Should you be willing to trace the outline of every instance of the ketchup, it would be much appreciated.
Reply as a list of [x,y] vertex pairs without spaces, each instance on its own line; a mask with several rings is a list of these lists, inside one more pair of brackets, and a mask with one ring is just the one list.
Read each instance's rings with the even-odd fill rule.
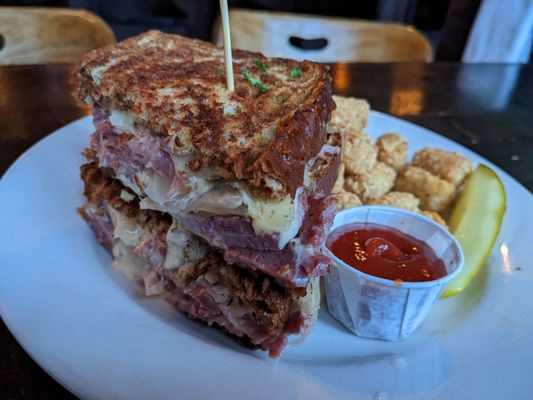
[[336,229],[329,236],[326,244],[332,253],[347,264],[360,271],[378,277],[396,281],[418,282],[434,280],[442,277],[447,274],[443,261],[439,259],[432,248],[424,242],[395,229],[376,224],[364,223],[353,223]]

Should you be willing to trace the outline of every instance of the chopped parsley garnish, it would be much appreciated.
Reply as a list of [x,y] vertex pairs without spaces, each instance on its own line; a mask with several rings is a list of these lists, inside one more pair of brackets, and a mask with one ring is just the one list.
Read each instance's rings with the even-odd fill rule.
[[520,271],[523,269],[519,267],[517,267],[516,266],[515,271]]
[[255,64],[260,71],[264,73],[265,72],[266,72],[268,67],[267,66],[265,63],[260,60],[256,59],[258,60],[255,60]]
[[224,72],[224,68],[218,66],[215,68],[215,72],[218,74],[220,74]]
[[292,68],[289,74],[289,78],[292,80],[294,80],[299,77],[302,71],[300,67],[298,66]]
[[245,78],[254,86],[260,89],[261,92],[264,93],[270,90],[270,88],[266,86],[261,82],[257,79],[251,75],[247,69],[242,69],[242,73],[244,77]]

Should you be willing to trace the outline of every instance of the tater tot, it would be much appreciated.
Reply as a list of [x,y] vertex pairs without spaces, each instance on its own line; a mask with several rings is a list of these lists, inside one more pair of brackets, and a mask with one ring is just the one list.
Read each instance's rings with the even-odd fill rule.
[[400,135],[395,133],[388,133],[383,135],[382,135],[377,139],[376,144],[378,151],[378,160],[388,165],[397,171],[405,165],[407,157],[408,142]]
[[408,166],[400,172],[397,177],[394,186],[394,190],[399,191],[408,192],[413,194],[420,199],[420,207],[422,210],[437,211],[442,211],[454,201],[455,188],[453,184],[421,168],[414,166]]
[[349,174],[362,174],[366,173],[375,167],[377,160],[377,148],[374,146],[369,138],[365,136],[351,137],[345,137],[343,156],[344,155],[345,170]]
[[436,148],[424,148],[413,155],[412,164],[424,169],[441,178],[453,184],[458,188],[468,177],[472,171],[472,164],[470,160],[463,156],[454,152],[450,152]]
[[392,191],[372,201],[371,200],[371,204],[379,205],[383,205],[401,208],[416,212],[420,211],[419,206],[420,200],[411,193],[403,192]]
[[337,127],[333,126],[340,131],[344,140],[343,143],[344,146],[345,141],[353,138],[354,139],[358,139],[356,138],[367,140],[371,140],[369,136],[363,131],[357,131],[348,127],[342,128]]
[[334,95],[333,98],[336,104],[336,108],[332,113],[330,124],[340,127],[342,131],[346,129],[356,132],[361,132],[366,127],[369,113],[369,103],[365,100]]
[[448,229],[448,226],[446,222],[441,216],[441,215],[436,212],[432,211],[420,211],[420,214],[425,216],[431,219],[437,223]]
[[344,186],[344,178],[345,166],[343,162],[342,161],[339,165],[337,180],[335,182],[334,186],[332,190],[332,193],[338,193],[342,191]]
[[359,180],[359,175],[355,175],[351,174],[349,175],[345,175],[344,180],[344,190],[346,190],[350,192],[358,194],[361,192]]
[[350,174],[345,177],[344,189],[345,189],[355,193],[366,203],[372,200],[380,197],[390,191],[394,184],[396,174],[394,170],[385,164],[378,161],[371,170],[363,174]]
[[337,210],[341,210],[347,208],[355,207],[363,205],[360,198],[354,193],[349,192],[345,190],[343,190],[337,194],[336,197]]

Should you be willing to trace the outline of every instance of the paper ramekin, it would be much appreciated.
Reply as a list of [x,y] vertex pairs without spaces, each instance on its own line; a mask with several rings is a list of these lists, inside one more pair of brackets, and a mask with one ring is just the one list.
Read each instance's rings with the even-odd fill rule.
[[452,235],[444,228],[428,218],[416,213],[398,208],[379,206],[362,206],[341,211],[336,215],[331,231],[350,223],[370,223],[390,227],[427,243],[443,261],[448,274],[440,279],[424,282],[403,282],[399,285],[394,281],[373,276],[360,271],[348,265],[338,258],[324,245],[323,250],[332,260],[331,271],[325,278],[326,301],[329,312],[340,322],[358,336],[395,341],[405,337],[412,333],[426,317],[448,282],[458,275],[463,267],[464,257],[461,247]]

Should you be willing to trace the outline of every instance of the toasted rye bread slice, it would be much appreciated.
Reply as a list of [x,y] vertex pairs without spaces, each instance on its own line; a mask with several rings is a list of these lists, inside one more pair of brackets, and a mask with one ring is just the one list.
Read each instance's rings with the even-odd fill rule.
[[342,136],[340,132],[331,132],[328,136],[327,144],[333,148],[338,148],[338,153],[326,152],[317,159],[310,171],[310,182],[309,191],[313,193],[329,194],[333,190],[335,183],[338,178],[341,156],[341,148]]
[[276,58],[266,58],[257,53],[234,50],[235,91],[231,93],[226,90],[222,49],[201,41],[155,31],[150,31],[114,45],[95,50],[86,55],[79,66],[79,97],[87,103],[125,111],[131,115],[136,125],[150,129],[167,140],[174,154],[189,154],[194,159],[188,164],[193,170],[207,165],[228,179],[245,180],[252,189],[268,197],[279,197],[293,193],[303,182],[305,162],[317,154],[326,140],[326,129],[334,106],[328,67],[317,63]]

